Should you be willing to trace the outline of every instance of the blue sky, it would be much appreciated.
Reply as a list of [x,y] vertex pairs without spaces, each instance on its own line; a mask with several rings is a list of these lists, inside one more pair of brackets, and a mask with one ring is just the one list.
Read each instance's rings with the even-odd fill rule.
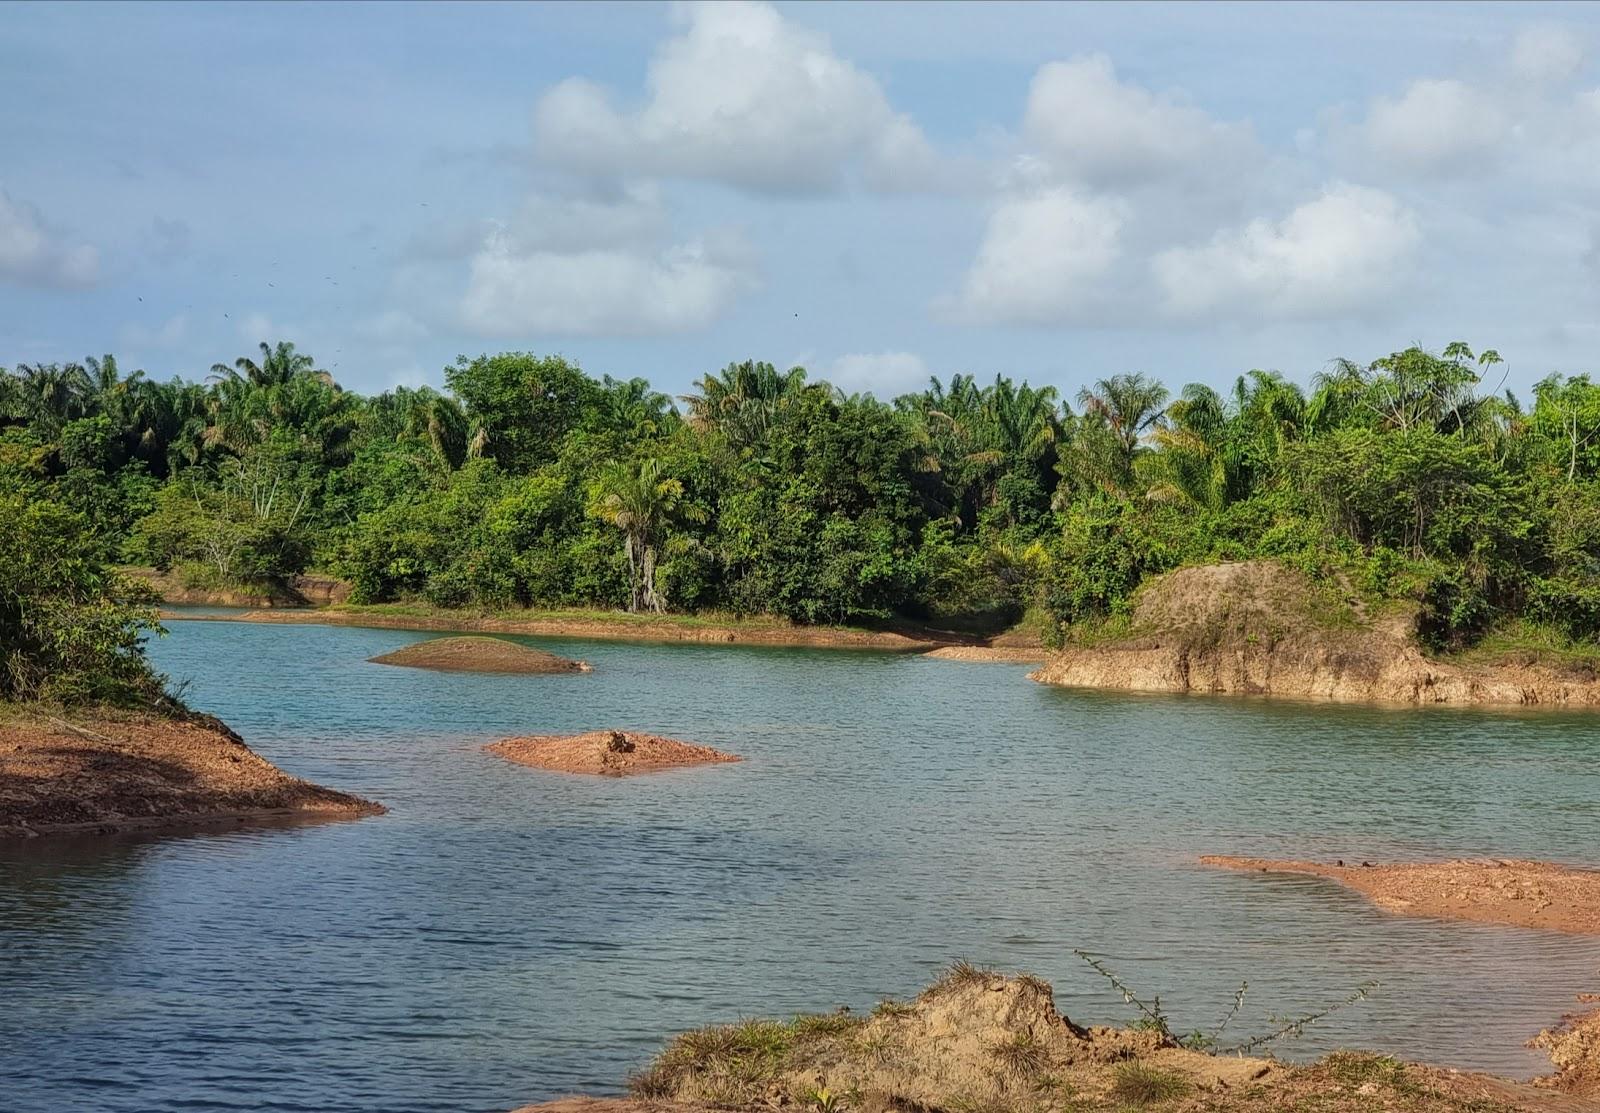
[[1335,355],[1368,359],[1413,342],[1498,347],[1519,390],[1551,371],[1593,371],[1600,326],[1600,7],[1561,5],[725,5],[8,5],[0,13],[0,365],[110,353],[157,376],[196,376],[265,340],[292,339],[356,389],[438,382],[456,354],[516,348],[563,353],[595,374],[645,375],[672,392],[732,360],[760,357],[889,397],[936,374],[1002,372],[1065,390],[1124,369],[1221,384],[1250,367],[1273,367],[1303,381]]

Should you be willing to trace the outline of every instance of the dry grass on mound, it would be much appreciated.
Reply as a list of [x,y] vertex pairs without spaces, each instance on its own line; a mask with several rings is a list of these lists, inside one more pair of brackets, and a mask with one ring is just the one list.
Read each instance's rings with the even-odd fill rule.
[[621,776],[708,764],[739,762],[740,757],[708,747],[643,733],[602,730],[567,736],[533,736],[506,739],[484,747],[489,751],[514,762],[552,771],[610,776]]
[[1372,1055],[1339,1053],[1308,1067],[1288,1066],[1269,1059],[1210,1055],[1184,1047],[1158,1031],[1079,1027],[1056,1011],[1048,983],[960,965],[911,1002],[885,1002],[867,1016],[841,1013],[798,1016],[785,1021],[750,1020],[683,1033],[630,1083],[631,1098],[570,1098],[530,1108],[544,1113],[694,1113],[716,1109],[741,1111],[790,1110],[818,1113],[1159,1113],[1561,1113],[1578,1108],[1561,1095],[1487,1078],[1435,1070]]
[[308,817],[349,817],[382,813],[378,804],[289,776],[248,748],[241,739],[218,720],[197,716],[185,721],[150,715],[104,715],[72,721],[42,715],[22,714],[0,721],[0,837],[79,832],[89,833],[206,822],[225,818]]
[[1578,869],[1545,862],[1518,860],[1456,860],[1432,863],[1374,864],[1367,862],[1336,863],[1204,855],[1201,864],[1242,871],[1302,874],[1332,879],[1363,894],[1380,907],[1396,914],[1537,928],[1579,934],[1600,935],[1600,871]]
[[517,674],[573,673],[591,671],[587,663],[568,659],[537,649],[495,637],[462,636],[428,639],[370,659],[371,663],[441,670]]

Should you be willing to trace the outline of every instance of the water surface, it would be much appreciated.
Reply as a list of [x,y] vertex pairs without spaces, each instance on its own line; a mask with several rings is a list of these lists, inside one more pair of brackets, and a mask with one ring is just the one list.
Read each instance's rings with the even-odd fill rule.
[[[1028,682],[1024,668],[861,652],[522,639],[594,663],[594,673],[568,676],[477,676],[370,665],[365,659],[430,635],[400,630],[178,622],[152,652],[197,706],[223,716],[265,756],[296,774],[385,801],[389,815],[355,822],[173,836],[37,842],[0,849],[0,1108],[27,1113],[62,1110],[492,1111],[574,1090],[611,1091],[674,1030],[740,1015],[869,1006],[882,996],[911,994],[953,958],[1033,971],[1053,981],[1061,1010],[1084,1023],[1130,1020],[1121,999],[1071,953],[1094,950],[1139,991],[1159,995],[1180,1030],[1212,1024],[1247,977],[1245,1033],[1344,997],[1358,982],[1383,980],[1375,998],[1327,1020],[1281,1054],[1363,1045],[1440,1063],[1528,1076],[1546,1065],[1520,1043],[1600,982],[1600,939],[1390,917],[1327,881],[1200,870],[1198,853],[1357,858],[1495,854],[1600,862],[1600,742],[1592,719],[1576,715],[1383,709],[1061,691]],[[507,734],[598,728],[648,729],[735,751],[747,762],[617,781],[546,774],[485,755],[480,744]]]

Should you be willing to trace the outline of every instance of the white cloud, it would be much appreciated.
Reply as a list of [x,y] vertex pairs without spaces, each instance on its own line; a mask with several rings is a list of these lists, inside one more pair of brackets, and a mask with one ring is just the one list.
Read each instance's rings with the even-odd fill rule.
[[926,386],[931,374],[922,358],[910,352],[886,351],[877,353],[854,353],[841,356],[834,360],[824,377],[831,383],[848,393],[870,392],[884,401]]
[[1496,154],[1512,127],[1508,112],[1487,93],[1454,79],[1425,79],[1412,82],[1399,98],[1380,97],[1373,102],[1361,131],[1367,147],[1385,163],[1419,175],[1474,169],[1484,158]]
[[1540,24],[1525,28],[1518,34],[1513,44],[1510,60],[1511,70],[1525,81],[1559,83],[1572,79],[1581,67],[1585,57],[1585,45],[1567,29],[1558,25]]
[[510,337],[533,335],[656,335],[691,330],[708,325],[756,281],[750,252],[738,236],[726,233],[669,244],[663,214],[652,192],[636,191],[615,199],[531,197],[516,220],[490,232],[471,261],[469,282],[459,308],[464,325],[481,336]]
[[352,328],[352,335],[369,344],[395,347],[403,347],[421,342],[430,335],[429,329],[409,313],[400,310],[390,309],[357,321]]
[[1211,174],[1222,168],[1236,174],[1241,160],[1255,154],[1255,144],[1248,125],[1222,123],[1174,94],[1159,95],[1118,78],[1111,60],[1101,53],[1043,65],[1032,80],[1024,121],[1024,134],[1064,175],[1095,186],[1127,186],[1189,174]]
[[549,91],[535,108],[535,129],[541,153],[557,163],[589,173],[710,179],[758,191],[788,193],[824,190],[838,185],[847,165],[859,165],[867,183],[888,189],[925,185],[935,159],[925,137],[909,118],[894,111],[875,80],[835,54],[825,37],[787,21],[769,4],[741,3],[694,4],[679,10],[687,24],[682,34],[663,43],[649,66],[647,102],[637,111],[618,111],[605,88],[581,79],[568,79]]
[[954,306],[959,317],[986,323],[1053,324],[1081,317],[1097,297],[1097,284],[1121,256],[1120,235],[1130,211],[1120,200],[1090,197],[1061,186],[1004,198],[990,215],[983,240]]
[[99,263],[97,250],[91,245],[73,243],[47,226],[41,214],[35,207],[0,190],[0,280],[26,286],[81,287],[92,285],[98,278]]
[[1415,217],[1393,196],[1378,190],[1337,182],[1278,221],[1256,220],[1239,229],[1220,231],[1205,245],[1164,251],[1155,258],[1152,269],[1172,311],[1180,316],[1223,314],[1268,319],[1328,317],[1368,308],[1399,285],[1420,237]]

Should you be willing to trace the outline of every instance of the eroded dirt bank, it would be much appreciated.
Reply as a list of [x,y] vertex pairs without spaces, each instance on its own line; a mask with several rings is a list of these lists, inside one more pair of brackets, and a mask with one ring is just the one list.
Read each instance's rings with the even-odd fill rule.
[[166,604],[255,607],[292,607],[325,606],[344,603],[351,594],[352,584],[328,576],[296,575],[280,586],[259,589],[219,588],[188,585],[175,573],[164,573],[152,568],[129,567],[120,570],[124,575],[151,588]]
[[1271,561],[1256,561],[1180,569],[1154,580],[1140,591],[1127,635],[1097,644],[1067,647],[1031,676],[1041,682],[1065,686],[1144,691],[1256,694],[1341,701],[1413,704],[1483,704],[1600,707],[1600,677],[1539,666],[1466,667],[1426,657],[1412,637],[1412,620],[1402,613],[1369,618],[1360,606]]
[[540,635],[626,641],[712,643],[821,648],[866,649],[917,652],[951,643],[936,636],[841,628],[789,626],[776,624],[724,625],[681,622],[642,616],[598,619],[557,617],[506,618],[502,617],[396,614],[350,608],[320,608],[250,611],[235,615],[190,615],[164,610],[162,621],[231,621],[333,625],[409,630]]
[[69,721],[40,714],[16,713],[0,721],[0,838],[188,826],[241,819],[358,817],[384,812],[380,804],[289,776],[255,753],[222,722],[204,715],[178,720],[152,715],[103,715]]
[[1053,658],[1052,652],[1040,647],[1010,646],[946,646],[926,652],[927,657],[944,660],[1016,664],[1046,663]]
[[531,736],[506,739],[485,746],[488,751],[517,763],[554,771],[617,777],[700,765],[739,762],[742,758],[708,747],[645,733],[601,730],[568,736]]
[[370,659],[372,663],[439,670],[518,674],[552,674],[587,672],[592,670],[588,664],[494,637],[464,636],[428,639]]
[[1384,910],[1403,915],[1509,925],[1600,936],[1600,871],[1573,868],[1545,862],[1507,859],[1446,861],[1434,863],[1378,864],[1355,861],[1324,863],[1310,861],[1203,855],[1201,864],[1242,871],[1311,875],[1334,880],[1364,895]]
[[717,1109],[751,1112],[780,1109],[874,1113],[960,1113],[977,1110],[1071,1113],[1147,1109],[1187,1113],[1280,1113],[1290,1110],[1348,1113],[1572,1113],[1587,1106],[1574,1096],[1498,1079],[1402,1063],[1373,1054],[1339,1053],[1303,1068],[1245,1054],[1213,1054],[1191,1049],[1159,1031],[1078,1026],[1056,1010],[1050,985],[1030,976],[1009,977],[959,964],[912,1002],[884,1002],[868,1016],[841,1013],[796,1017],[788,1021],[749,1021],[682,1034],[630,1083],[630,1098],[572,1098],[524,1108],[516,1113],[676,1113]]

